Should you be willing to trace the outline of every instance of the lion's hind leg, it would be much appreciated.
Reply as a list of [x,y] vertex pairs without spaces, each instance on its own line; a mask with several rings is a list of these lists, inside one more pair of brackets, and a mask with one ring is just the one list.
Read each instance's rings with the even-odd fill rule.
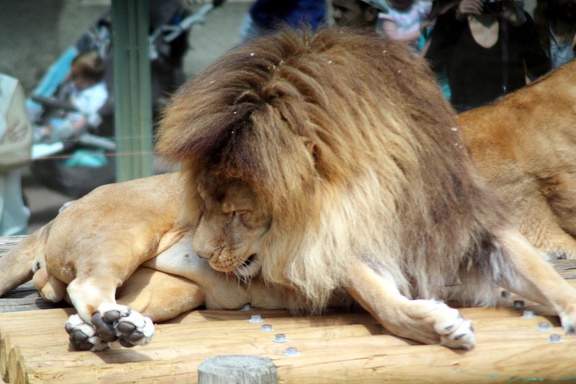
[[[576,225],[574,225],[574,208],[576,208],[576,202],[572,205],[571,197],[566,199],[557,198],[549,203],[550,198],[537,191],[531,191],[522,195],[521,202],[512,203],[514,212],[513,219],[513,223],[528,240],[549,259],[572,259],[576,258],[576,240],[574,236],[576,233]],[[561,199],[567,204],[564,210],[558,210]]]
[[78,314],[71,315],[66,323],[65,328],[71,343],[76,350],[83,350],[100,351],[110,348],[111,343],[118,340],[120,344],[126,347],[132,347],[136,345],[145,345],[149,343],[154,333],[154,326],[151,320],[126,306],[114,304],[108,304],[100,306],[100,311],[93,316],[90,323],[85,322]]
[[387,329],[396,335],[418,341],[427,344],[439,344],[453,348],[472,349],[475,344],[475,338],[470,320],[465,320],[458,311],[441,302],[432,300],[410,300],[400,293],[393,279],[376,272],[366,264],[358,263],[350,268],[350,278],[347,291]]
[[77,314],[71,315],[66,323],[65,328],[73,347],[78,350],[87,350],[98,351],[110,348],[110,342],[117,340],[113,331],[113,327],[100,323],[98,328],[92,321],[93,315],[97,314],[102,303],[115,304],[116,281],[110,281],[94,275],[95,276],[78,277],[68,284],[67,290],[70,301],[77,311]]
[[128,307],[123,305],[105,303],[100,306],[99,311],[93,315],[90,323],[85,322],[78,314],[71,315],[65,325],[65,329],[69,336],[70,341],[76,350],[83,350],[100,351],[110,348],[110,343],[118,340],[124,347],[132,347],[136,345],[144,345],[148,344],[154,333],[154,326],[151,320]]
[[70,300],[79,314],[71,316],[66,324],[66,330],[69,334],[72,345],[78,350],[102,350],[109,347],[109,343],[119,340],[122,345],[128,347],[148,344],[154,333],[154,328],[152,320],[124,305],[117,304],[115,299],[116,289],[121,283],[114,277],[105,278],[103,275],[93,276],[82,278],[77,278],[69,284],[67,290]]
[[69,335],[69,339],[74,349],[79,350],[101,351],[110,348],[110,343],[102,339],[93,325],[85,322],[77,313],[69,317],[65,325],[65,330]]
[[154,261],[162,257],[173,263],[174,273],[185,267],[177,263],[181,256],[190,250],[189,239],[183,238],[173,244],[159,255],[145,263],[150,267],[138,266],[133,273],[126,273],[127,267],[110,266],[109,257],[106,263],[86,264],[82,267],[83,274],[75,278],[68,286],[68,293],[71,301],[80,316],[71,318],[67,324],[67,328],[72,344],[78,349],[87,349],[98,350],[105,349],[109,343],[117,340],[125,347],[148,344],[154,333],[153,322],[168,320],[205,303],[204,290],[192,281],[172,274],[156,270]]
[[569,239],[563,240],[566,244],[562,249],[565,253],[560,255],[570,259],[576,259],[576,196],[573,194],[576,187],[576,175],[571,172],[565,172],[555,177],[548,188],[544,188],[542,192],[546,198],[551,210],[557,219],[556,224]]
[[76,349],[97,351],[109,348],[111,342],[118,340],[122,346],[129,347],[148,344],[154,333],[153,322],[168,320],[204,304],[204,291],[196,284],[190,280],[141,266],[130,277],[116,293],[117,302],[110,302],[111,298],[100,297],[101,303],[92,317],[90,323],[83,321],[80,316],[76,315],[71,316],[66,325],[66,330],[70,336],[70,340]]
[[539,254],[527,240],[515,229],[511,227],[504,229],[498,233],[498,237],[503,247],[506,265],[497,267],[499,271],[500,285],[526,298],[548,306],[556,311],[560,318],[564,331],[572,334],[576,329],[576,289],[557,273],[551,265],[539,256]]

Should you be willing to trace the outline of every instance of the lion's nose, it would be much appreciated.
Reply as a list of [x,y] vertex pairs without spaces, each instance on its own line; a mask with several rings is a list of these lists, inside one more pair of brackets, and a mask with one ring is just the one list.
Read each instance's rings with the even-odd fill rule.
[[211,259],[214,253],[213,248],[207,246],[207,244],[201,241],[198,241],[194,238],[192,246],[195,253],[200,257],[206,259]]
[[195,247],[194,251],[198,254],[199,257],[206,259],[211,259],[213,255],[211,252],[205,251],[200,250],[202,249],[196,249]]

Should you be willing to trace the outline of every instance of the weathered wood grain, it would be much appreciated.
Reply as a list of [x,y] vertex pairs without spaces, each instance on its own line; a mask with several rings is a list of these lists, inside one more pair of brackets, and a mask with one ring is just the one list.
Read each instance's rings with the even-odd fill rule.
[[[473,351],[456,351],[441,347],[421,345],[391,335],[376,326],[369,315],[362,313],[335,314],[322,317],[293,317],[284,312],[250,311],[194,311],[167,324],[159,324],[153,341],[149,346],[127,349],[116,346],[111,350],[98,353],[69,351],[67,336],[63,330],[63,325],[71,310],[55,309],[34,312],[35,316],[18,313],[0,315],[1,338],[8,342],[7,379],[13,383],[27,382],[34,383],[91,383],[96,381],[153,383],[158,382],[196,382],[197,368],[207,357],[234,353],[268,357],[277,366],[279,382],[318,383],[349,382],[355,383],[376,382],[413,382],[476,383],[510,381],[576,380],[576,369],[572,352],[576,346],[576,336],[563,336],[563,343],[550,343],[547,338],[554,333],[562,334],[559,326],[546,317],[522,318],[522,311],[508,308],[472,308],[461,310],[466,317],[473,319],[479,344]],[[274,332],[263,332],[260,324],[253,324],[248,321],[253,313],[261,314],[273,328]],[[278,333],[285,334],[289,342],[276,344],[273,336]],[[540,332],[537,327],[542,321],[550,324],[550,330]],[[289,347],[296,348],[297,356],[285,356]],[[7,356],[5,348],[0,353]]]
[[[423,345],[391,335],[365,312],[338,312],[316,317],[292,316],[285,310],[263,311],[194,311],[157,326],[151,345],[129,349],[116,346],[107,351],[98,353],[71,351],[64,325],[73,308],[56,308],[41,300],[29,282],[0,300],[0,321],[0,377],[8,383],[92,383],[96,382],[123,383],[193,383],[198,381],[198,367],[208,357],[233,354],[262,356],[271,359],[277,368],[278,383],[332,383],[336,382],[359,383],[471,383],[576,381],[576,366],[575,362],[576,336],[563,334],[558,319],[549,309],[529,303],[523,308],[513,308],[514,296],[501,298],[499,308],[461,308],[464,316],[473,320],[478,344],[472,351],[457,351],[438,346]],[[576,262],[564,260],[552,263],[571,284],[576,285]],[[0,256],[21,238],[0,238]],[[253,314],[260,314],[265,323],[255,324],[248,321]],[[562,343],[552,343],[548,340],[552,334],[561,335]],[[288,342],[280,343],[274,341],[274,335],[282,333]],[[262,324],[271,325],[272,331],[262,331]],[[542,322],[548,325],[547,331],[537,329]],[[528,310],[535,315],[529,318],[522,315]],[[285,354],[289,348],[295,348],[290,355]]]

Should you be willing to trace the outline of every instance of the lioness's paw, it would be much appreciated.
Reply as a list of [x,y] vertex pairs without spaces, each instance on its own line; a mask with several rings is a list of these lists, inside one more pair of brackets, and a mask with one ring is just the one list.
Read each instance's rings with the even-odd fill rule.
[[84,322],[76,313],[75,315],[71,315],[65,325],[65,330],[69,335],[69,339],[74,349],[79,350],[101,351],[110,348],[110,344],[99,336],[93,326]]
[[435,322],[434,329],[440,336],[441,341],[440,344],[451,348],[472,349],[475,344],[475,337],[472,326],[472,321],[464,319],[458,310],[448,307],[446,304],[438,303],[439,309],[437,312],[437,318]]
[[132,347],[136,345],[145,345],[149,343],[154,333],[154,326],[151,320],[137,312],[132,310],[128,307],[114,304],[103,304],[99,307],[99,311],[93,316],[92,321],[95,326],[97,332],[104,340],[109,341],[119,340],[122,345],[126,347]]

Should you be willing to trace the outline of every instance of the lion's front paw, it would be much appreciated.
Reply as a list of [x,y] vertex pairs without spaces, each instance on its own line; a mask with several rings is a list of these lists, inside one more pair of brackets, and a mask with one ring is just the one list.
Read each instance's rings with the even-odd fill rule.
[[[421,300],[414,302],[423,313],[425,321],[422,325],[429,324],[422,329],[427,328],[434,332],[436,340],[439,337],[441,345],[452,348],[471,349],[475,346],[475,337],[472,326],[472,322],[463,318],[459,311],[441,302]],[[432,326],[432,329],[427,327]]]
[[446,308],[448,309],[437,321],[435,325],[435,330],[440,336],[441,340],[440,344],[451,348],[472,349],[475,344],[475,337],[472,326],[471,320],[464,319],[456,309],[450,308]]
[[149,343],[154,333],[154,326],[150,318],[144,316],[128,307],[114,304],[103,304],[99,307],[99,311],[92,317],[92,321],[98,334],[106,341],[112,341],[119,340],[122,345],[126,347],[132,347],[136,345],[145,345]]
[[98,334],[93,326],[84,322],[76,313],[75,315],[71,315],[65,325],[65,330],[69,335],[69,339],[75,350],[80,350],[101,351],[110,348],[110,343],[102,339]]

